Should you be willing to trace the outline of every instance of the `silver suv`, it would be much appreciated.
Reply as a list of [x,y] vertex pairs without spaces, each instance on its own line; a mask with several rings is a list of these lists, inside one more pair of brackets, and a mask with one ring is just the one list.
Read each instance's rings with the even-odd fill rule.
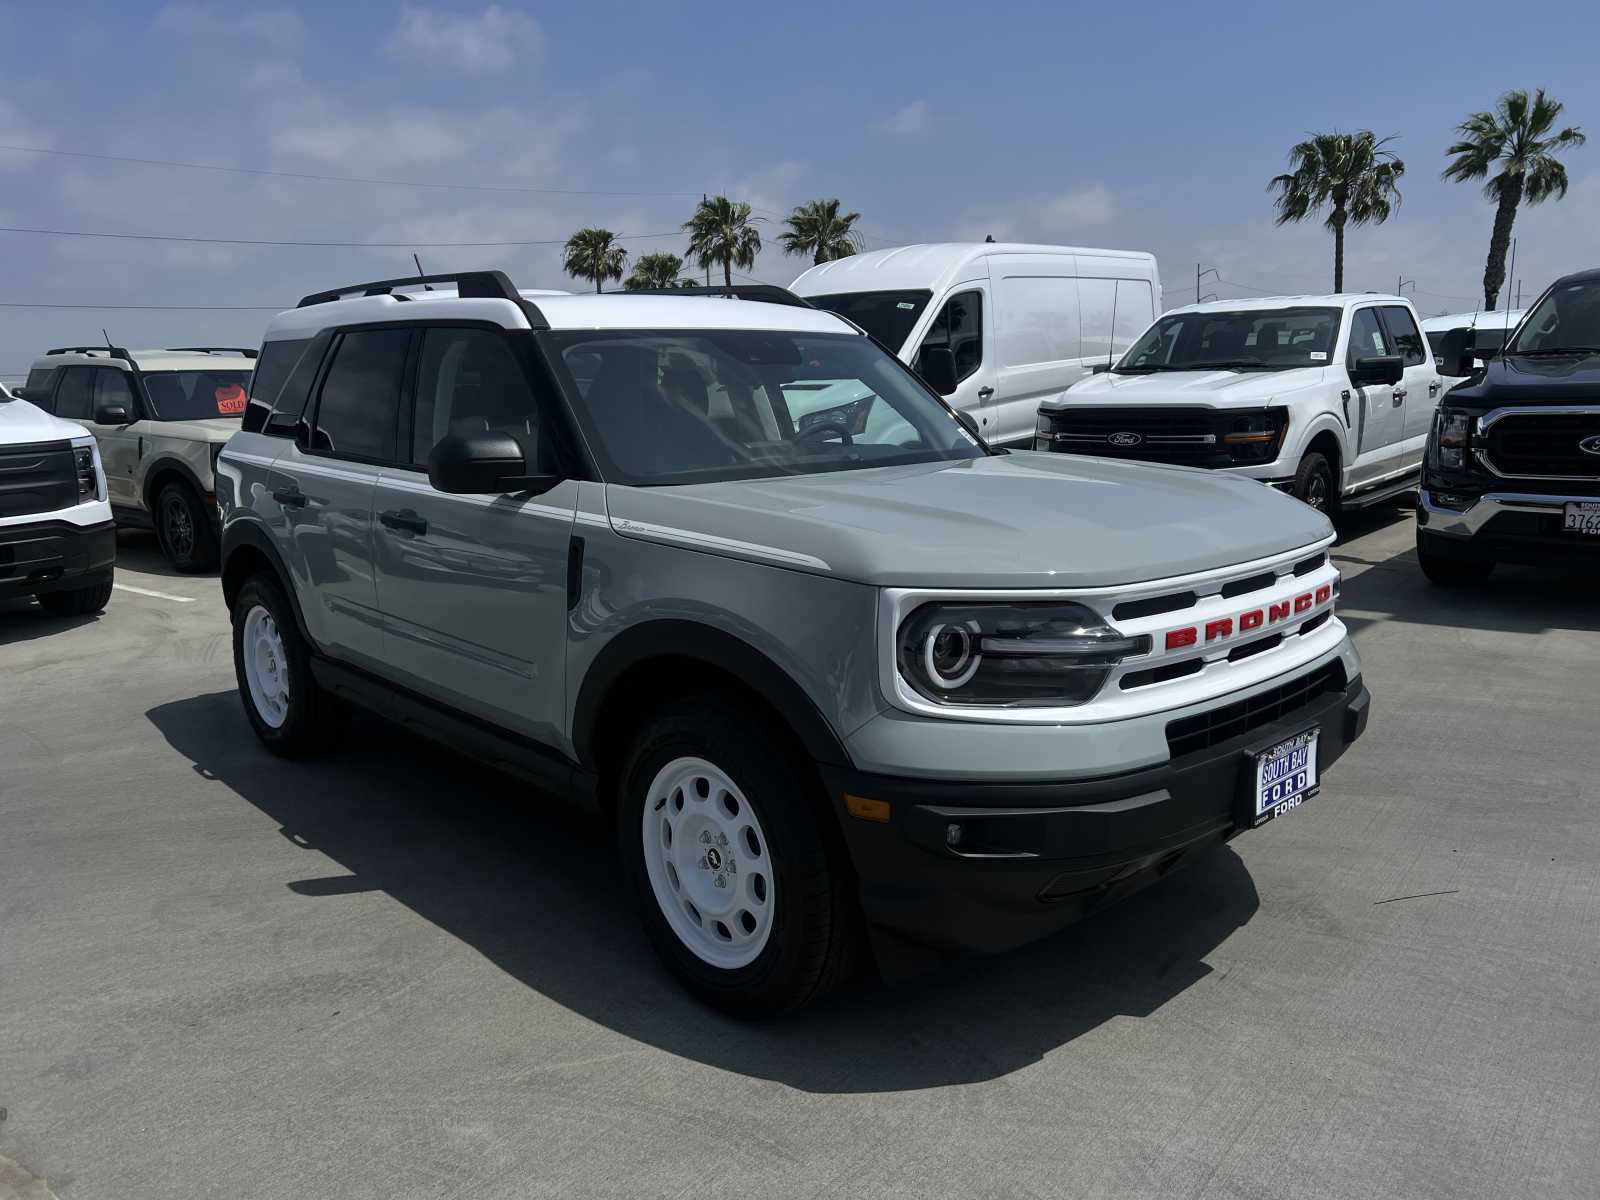
[[283,755],[329,746],[351,701],[533,782],[530,796],[575,795],[614,823],[623,866],[654,944],[670,968],[701,998],[737,1012],[781,1010],[819,996],[868,950],[889,977],[914,969],[934,950],[1002,950],[1041,935],[1165,873],[1191,854],[1301,805],[1365,725],[1368,703],[1356,654],[1332,609],[1338,586],[1326,517],[1257,483],[1181,468],[988,449],[926,384],[855,326],[777,289],[528,298],[498,272],[369,283],[310,296],[269,326],[242,427],[220,457],[223,575],[243,707],[261,741]]
[[164,556],[173,567],[186,573],[209,570],[217,565],[220,525],[214,497],[214,464],[223,444],[239,427],[256,350],[226,347],[190,347],[133,351],[110,345],[56,348],[32,364],[22,396],[57,417],[82,423],[96,437],[103,460],[112,509],[118,526],[154,529]]

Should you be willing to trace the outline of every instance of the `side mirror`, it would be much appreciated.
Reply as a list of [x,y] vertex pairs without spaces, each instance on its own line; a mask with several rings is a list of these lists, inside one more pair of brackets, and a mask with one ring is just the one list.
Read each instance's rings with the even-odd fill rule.
[[1402,357],[1397,355],[1387,355],[1359,359],[1350,370],[1351,381],[1357,386],[1385,385],[1398,383],[1403,379],[1404,365]]
[[978,442],[983,443],[984,438],[977,420],[971,413],[959,409],[953,410],[958,421]]
[[429,483],[438,491],[450,494],[499,494],[513,492],[542,493],[561,481],[558,475],[527,475],[525,458],[520,444],[509,435],[492,431],[449,435],[436,444],[428,459]]
[[126,407],[121,405],[106,405],[95,408],[93,421],[100,425],[127,425],[133,423],[133,418]]
[[919,356],[919,375],[938,395],[947,396],[954,394],[959,387],[953,350],[947,347],[924,347]]
[[1441,375],[1449,377],[1467,377],[1474,371],[1473,330],[1466,328],[1458,328],[1447,331],[1440,340],[1439,352],[1436,357]]

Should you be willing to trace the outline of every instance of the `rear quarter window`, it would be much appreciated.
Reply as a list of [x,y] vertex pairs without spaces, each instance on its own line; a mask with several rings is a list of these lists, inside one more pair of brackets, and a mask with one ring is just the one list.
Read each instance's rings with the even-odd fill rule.
[[242,423],[244,431],[284,437],[291,436],[303,413],[328,337],[323,335],[316,338],[284,339],[264,343],[253,372],[248,400]]

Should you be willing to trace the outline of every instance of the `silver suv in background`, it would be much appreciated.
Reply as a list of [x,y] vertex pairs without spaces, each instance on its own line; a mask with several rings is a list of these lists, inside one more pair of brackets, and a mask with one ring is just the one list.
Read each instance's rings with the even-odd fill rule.
[[165,559],[175,568],[188,574],[216,566],[220,526],[215,503],[214,464],[223,444],[240,426],[256,350],[206,346],[132,351],[115,346],[53,348],[32,364],[22,395],[55,416],[82,423],[96,437],[105,467],[111,505],[118,525],[154,529]]
[[[361,284],[310,296],[269,325],[243,423],[219,460],[224,596],[232,612],[236,674],[247,719],[268,749],[291,756],[335,743],[350,701],[532,781],[527,799],[576,795],[614,825],[622,871],[658,952],[683,983],[708,1002],[742,1013],[802,1005],[842,978],[865,946],[891,977],[943,950],[1002,950],[1047,933],[1252,826],[1296,810],[1365,725],[1368,703],[1355,650],[1333,610],[1338,586],[1326,517],[1250,480],[1179,468],[990,449],[924,382],[852,324],[776,288],[538,298],[535,304],[498,272]],[[399,290],[429,283],[458,283],[456,295]]]

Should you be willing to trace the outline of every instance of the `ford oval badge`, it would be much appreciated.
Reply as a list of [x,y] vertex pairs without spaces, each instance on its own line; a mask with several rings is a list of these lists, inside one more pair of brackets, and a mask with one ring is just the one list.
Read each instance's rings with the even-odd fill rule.
[[[1108,441],[1111,445],[1121,447],[1130,447],[1138,445],[1144,440],[1140,433],[1131,431],[1114,432],[1109,436]],[[1591,452],[1600,453],[1600,449]]]
[[1583,452],[1588,454],[1600,456],[1600,434],[1596,434],[1582,439],[1578,444],[1578,448]]

